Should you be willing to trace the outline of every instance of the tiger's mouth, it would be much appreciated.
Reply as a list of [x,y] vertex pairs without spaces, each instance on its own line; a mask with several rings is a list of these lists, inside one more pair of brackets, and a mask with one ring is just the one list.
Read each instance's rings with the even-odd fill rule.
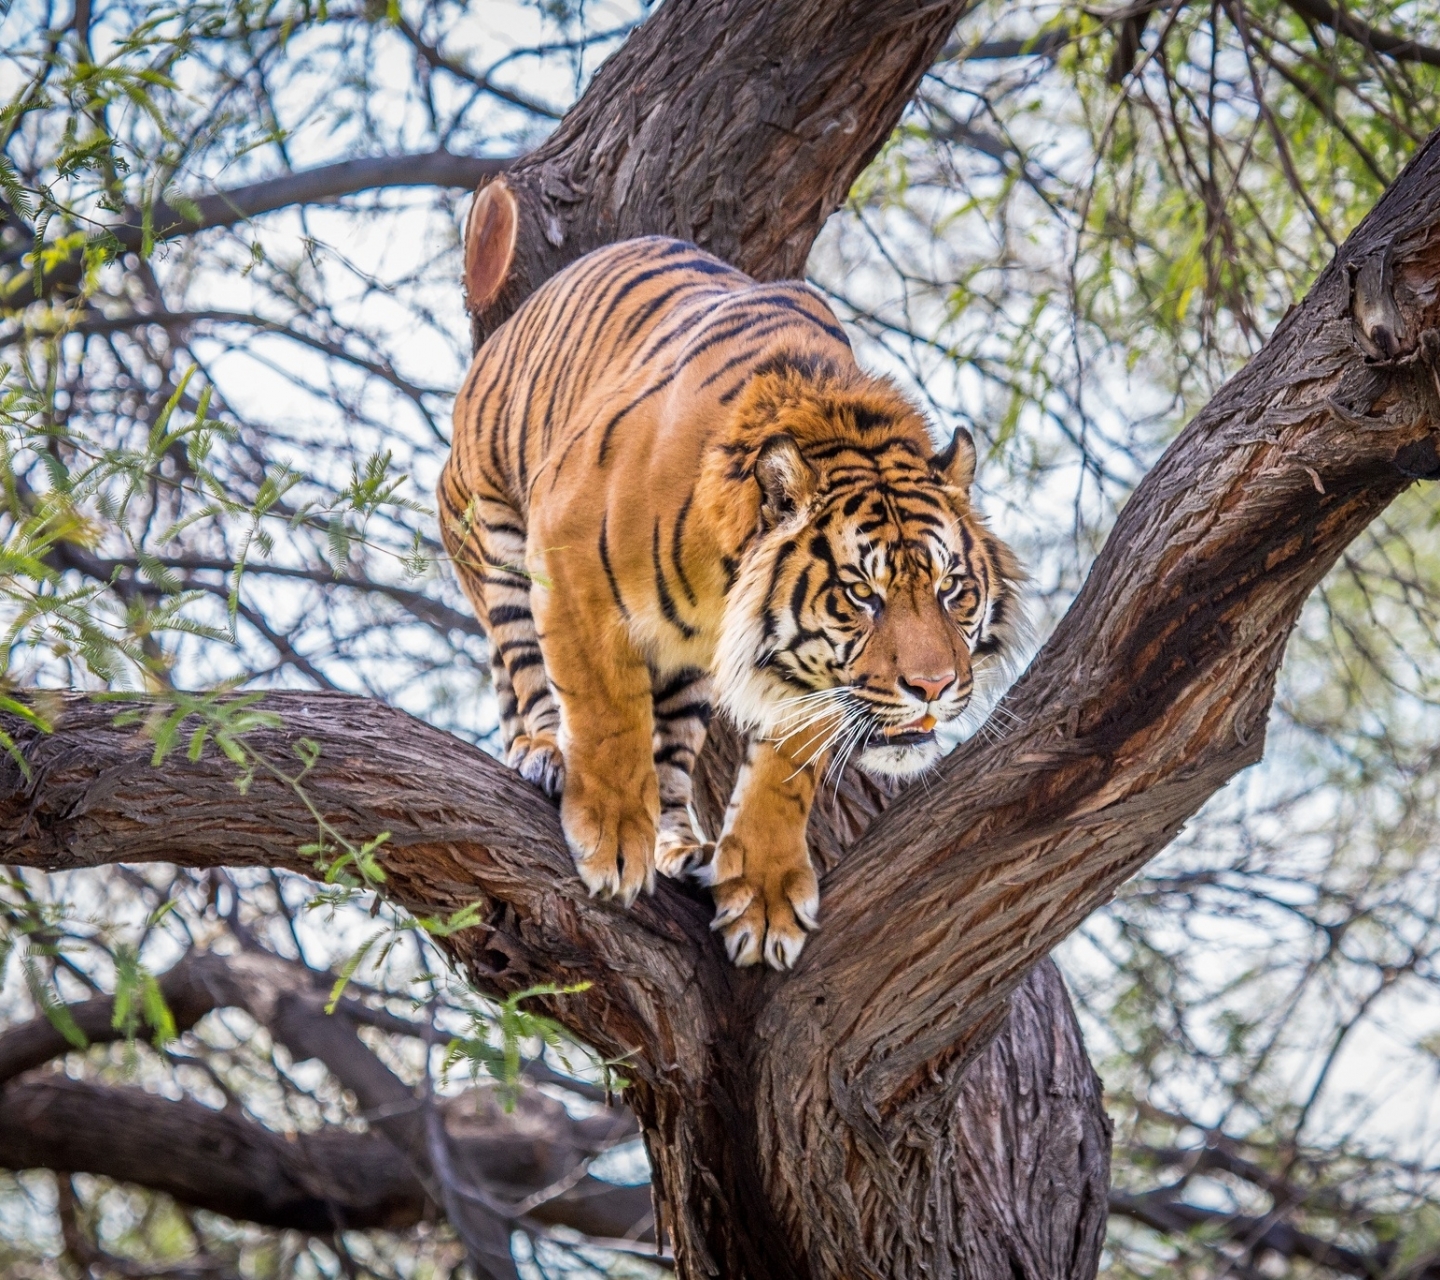
[[927,713],[910,722],[895,726],[877,725],[870,733],[865,743],[865,749],[877,747],[891,747],[896,748],[929,745],[936,741],[936,717]]

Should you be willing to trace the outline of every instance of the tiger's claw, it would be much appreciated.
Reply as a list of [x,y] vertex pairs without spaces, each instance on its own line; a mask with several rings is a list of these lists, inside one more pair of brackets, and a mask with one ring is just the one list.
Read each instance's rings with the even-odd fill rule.
[[[801,863],[767,863],[762,861],[712,885],[716,913],[710,928],[720,933],[730,960],[741,968],[763,961],[777,971],[792,968],[803,948],[807,934],[817,928],[819,899],[817,879],[807,860]],[[712,867],[732,871],[737,857],[732,837],[724,839]]]
[[561,801],[561,823],[579,875],[592,896],[616,899],[628,908],[642,890],[652,893],[655,883],[656,821],[645,808],[635,806],[632,801],[608,789],[584,784],[578,775],[572,775]]

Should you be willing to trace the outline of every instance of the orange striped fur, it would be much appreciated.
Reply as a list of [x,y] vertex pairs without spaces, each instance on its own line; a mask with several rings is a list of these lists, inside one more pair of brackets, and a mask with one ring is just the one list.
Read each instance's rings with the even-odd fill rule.
[[[969,505],[976,452],[963,430],[937,456],[921,414],[889,383],[860,371],[834,314],[800,282],[759,283],[685,242],[646,237],[597,250],[547,282],[479,350],[455,404],[453,451],[438,488],[443,538],[488,635],[508,761],[532,782],[561,797],[562,822],[580,874],[591,890],[631,900],[655,875],[695,874],[713,887],[718,928],[734,961],[789,967],[818,919],[818,888],[805,846],[806,817],[824,771],[852,759],[874,772],[909,777],[939,757],[935,730],[966,709],[977,673],[1008,650],[1019,621],[1017,564]],[[718,839],[696,830],[689,778],[715,704],[750,736],[749,751]]]

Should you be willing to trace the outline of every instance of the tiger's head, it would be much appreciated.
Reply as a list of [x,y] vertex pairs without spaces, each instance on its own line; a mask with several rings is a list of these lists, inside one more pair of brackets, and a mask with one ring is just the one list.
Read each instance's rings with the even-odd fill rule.
[[720,699],[734,720],[756,736],[790,740],[801,758],[819,759],[826,751],[836,771],[852,759],[868,772],[900,779],[920,773],[941,756],[943,728],[962,716],[986,672],[1004,664],[1023,624],[1018,584],[1023,576],[1011,551],[991,533],[969,503],[977,456],[969,433],[960,428],[944,450],[934,453],[921,417],[890,384],[874,379],[828,388],[793,370],[758,379],[738,409],[748,445],[735,451],[731,474],[753,484],[755,524],[726,600],[717,666]]

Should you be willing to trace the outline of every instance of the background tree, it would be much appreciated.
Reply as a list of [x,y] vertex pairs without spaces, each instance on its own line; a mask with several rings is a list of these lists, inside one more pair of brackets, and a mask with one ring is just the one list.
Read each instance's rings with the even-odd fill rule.
[[[10,283],[10,686],[148,687],[192,714],[167,770],[203,721],[243,756],[251,737],[213,702],[164,693],[233,679],[363,690],[478,737],[487,730],[472,626],[444,579],[425,570],[430,526],[405,500],[424,501],[444,443],[438,415],[466,355],[450,201],[487,170],[469,155],[530,155],[516,171],[576,227],[586,205],[547,165],[568,137],[533,148],[608,46],[581,13],[534,41],[563,73],[488,67],[483,31],[459,12],[114,7],[57,16],[26,8],[14,98],[8,115]],[[1260,340],[1434,122],[1433,51],[1388,11],[1280,5],[1124,9],[1108,20],[1060,9],[977,9],[959,25],[905,120],[811,257],[812,276],[847,310],[873,361],[887,348],[947,419],[967,418],[993,450],[989,486],[1036,569],[1045,627],[1060,615],[1124,498],[1181,422]],[[1099,917],[1067,953],[1121,1122],[1114,1210],[1111,1267],[1170,1272],[1179,1256],[1218,1273],[1277,1265],[1420,1275],[1429,1264],[1428,1130],[1414,1124],[1432,1015],[1430,817],[1428,513],[1418,494],[1353,545],[1301,622],[1277,706],[1269,762]],[[213,877],[111,874],[72,883],[24,875],[12,888],[17,1003],[25,974],[41,1004],[114,988],[146,1017],[137,956],[164,970],[193,931],[201,947],[303,949],[280,908],[305,896],[297,881]],[[345,1078],[345,1054],[313,1053],[331,1074],[298,1078],[262,1034],[231,1046],[210,1020],[181,1043],[229,1084],[261,1128],[311,1127],[385,1109]],[[156,1203],[84,1183],[55,1202],[71,1258],[94,1269],[121,1265],[87,1253],[98,1230],[108,1249],[194,1268],[193,1244]],[[691,232],[729,254],[776,252],[726,210],[759,198],[712,181],[727,166],[649,149],[654,165],[692,177]],[[219,1103],[196,1067],[123,1046],[66,1060],[93,1083],[118,1070]],[[422,1234],[372,1256],[376,1235],[275,1265],[415,1268],[452,1246]],[[391,1044],[424,1044],[430,1006],[446,1039],[469,1028],[469,1001],[455,989],[405,1008],[367,992],[354,1005],[410,1018]],[[203,1263],[256,1267],[256,1235],[194,1216]],[[410,1172],[477,1254],[496,1240],[434,1173]],[[189,1203],[333,1238],[337,1219],[279,1219],[160,1182]],[[508,1208],[554,1185],[493,1167],[453,1183],[496,1178]],[[455,182],[455,194],[363,198],[352,193],[395,181]],[[216,997],[288,1041],[238,977]],[[312,963],[340,965],[374,925],[341,940],[310,934]],[[412,994],[410,952],[393,948],[373,986]],[[572,140],[623,97],[613,83],[567,126]],[[850,178],[826,161],[812,223]],[[561,1166],[594,1150],[552,1120]],[[393,1078],[428,1096],[416,1049]],[[37,1150],[17,1163],[68,1170],[75,1159]],[[544,1002],[573,1025],[583,993]],[[286,850],[309,867],[314,824]],[[249,807],[277,804],[259,776]],[[164,899],[179,904],[149,928],[142,921]],[[889,63],[867,47],[873,85]],[[286,741],[270,756],[303,768]],[[716,148],[741,173],[745,151]],[[516,1221],[549,1248],[532,1215]]]

